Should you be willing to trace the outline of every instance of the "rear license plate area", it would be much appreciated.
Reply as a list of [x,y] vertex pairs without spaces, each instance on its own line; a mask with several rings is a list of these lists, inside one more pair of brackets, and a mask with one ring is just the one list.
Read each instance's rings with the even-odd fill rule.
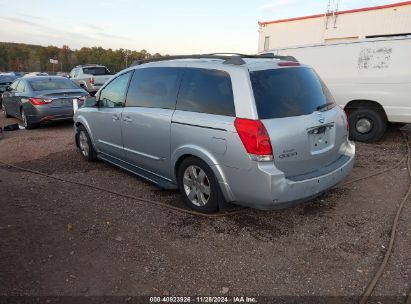
[[308,132],[309,139],[311,152],[312,154],[316,154],[324,152],[332,148],[333,146],[331,132],[334,126],[333,124],[327,124],[329,125],[320,126],[309,129]]
[[57,99],[53,100],[51,104],[49,105],[52,107],[72,107],[73,103],[72,98],[68,99]]

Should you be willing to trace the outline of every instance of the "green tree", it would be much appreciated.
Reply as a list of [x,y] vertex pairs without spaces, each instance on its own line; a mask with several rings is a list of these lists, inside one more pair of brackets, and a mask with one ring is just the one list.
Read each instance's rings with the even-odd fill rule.
[[53,67],[49,60],[54,59],[59,60],[59,65],[54,67],[55,72],[62,70],[68,72],[75,66],[81,64],[87,64],[94,63],[106,65],[112,72],[117,72],[131,65],[134,61],[153,57],[155,58],[163,56],[158,53],[152,55],[144,49],[140,51],[121,48],[117,50],[107,49],[100,47],[84,47],[78,50],[72,50],[69,46],[64,45],[60,48],[53,46],[49,46],[45,47],[33,45],[10,43],[0,43],[0,71],[24,71],[28,72],[35,71],[42,71],[51,72]]

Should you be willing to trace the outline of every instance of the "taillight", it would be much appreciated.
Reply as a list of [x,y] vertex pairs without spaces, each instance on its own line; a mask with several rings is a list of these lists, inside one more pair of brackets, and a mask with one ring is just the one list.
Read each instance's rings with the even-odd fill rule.
[[234,124],[238,134],[246,150],[250,155],[253,160],[262,161],[269,161],[273,159],[272,153],[272,149],[270,139],[267,131],[265,127],[260,120],[242,119],[244,118],[236,118]]
[[47,100],[38,98],[29,98],[30,103],[35,106],[48,104],[49,102],[50,104],[51,100]]
[[89,82],[91,85],[94,85],[94,78],[90,77]]

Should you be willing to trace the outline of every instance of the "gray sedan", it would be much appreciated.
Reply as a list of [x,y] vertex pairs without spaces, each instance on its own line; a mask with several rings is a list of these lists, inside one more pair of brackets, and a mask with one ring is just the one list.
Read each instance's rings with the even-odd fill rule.
[[24,125],[27,129],[32,128],[39,124],[47,122],[62,120],[70,120],[73,116],[73,102],[76,100],[81,106],[89,94],[72,81],[64,77],[52,76],[36,76],[34,77],[27,77],[18,79],[11,84],[3,94],[3,101],[2,108],[6,117],[12,116],[21,119]]

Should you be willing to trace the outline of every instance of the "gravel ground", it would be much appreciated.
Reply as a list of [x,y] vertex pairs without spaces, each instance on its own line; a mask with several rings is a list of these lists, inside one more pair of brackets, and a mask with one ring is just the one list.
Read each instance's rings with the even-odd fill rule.
[[[254,296],[293,295],[360,296],[382,261],[396,209],[409,186],[405,165],[381,175],[346,186],[338,185],[325,195],[306,204],[285,210],[265,212],[248,209],[239,214],[214,219],[202,218],[168,210],[132,200],[0,166],[0,295],[249,295]],[[0,140],[0,160],[68,179],[81,181],[122,192],[184,207],[176,191],[164,191],[140,179],[102,162],[86,163],[75,149],[71,123],[46,126],[33,130],[22,130],[5,133],[5,138]],[[375,295],[388,296],[406,295],[411,285],[411,202],[407,202],[400,219],[394,251],[384,274],[376,288]],[[395,165],[407,151],[399,130],[390,129],[382,141],[375,144],[357,144],[357,162],[349,180]],[[15,120],[0,118],[0,125],[10,123]]]

